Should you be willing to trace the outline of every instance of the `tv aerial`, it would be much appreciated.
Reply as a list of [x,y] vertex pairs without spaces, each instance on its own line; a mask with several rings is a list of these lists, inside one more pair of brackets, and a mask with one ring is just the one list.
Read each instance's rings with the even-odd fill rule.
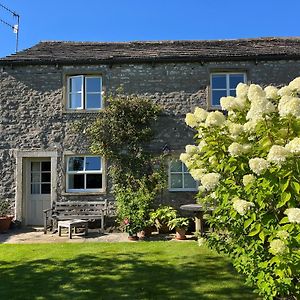
[[1,8],[6,11],[10,14],[11,14],[13,18],[16,18],[16,24],[12,24],[0,18],[0,22],[5,25],[11,28],[16,35],[16,46],[15,50],[17,54],[18,50],[19,36],[19,31],[20,15],[14,11],[13,11],[2,4],[0,2],[0,8]]

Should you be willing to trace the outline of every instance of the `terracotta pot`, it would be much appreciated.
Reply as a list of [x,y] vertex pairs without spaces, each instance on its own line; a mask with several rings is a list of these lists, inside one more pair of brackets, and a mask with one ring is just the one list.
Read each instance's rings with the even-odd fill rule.
[[0,217],[0,233],[2,233],[7,232],[10,227],[12,219],[13,219],[13,216],[3,216],[5,217]]
[[145,227],[139,234],[139,237],[142,239],[146,237],[150,237],[153,231],[154,231],[157,229],[153,226],[149,226]]
[[186,235],[185,237],[186,230],[182,228],[176,228],[176,237],[174,237],[178,240],[184,240],[186,239]]

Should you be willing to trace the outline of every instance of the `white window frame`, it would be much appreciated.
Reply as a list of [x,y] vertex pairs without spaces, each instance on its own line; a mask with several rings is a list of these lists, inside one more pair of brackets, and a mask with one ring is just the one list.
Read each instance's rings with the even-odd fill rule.
[[[102,76],[96,75],[73,75],[67,77],[67,109],[73,111],[71,110],[78,111],[76,110],[96,111],[100,110],[103,108],[102,89]],[[71,104],[71,100],[70,95],[72,94],[76,94],[70,91],[70,81],[74,78],[81,78],[81,92],[75,93],[77,94],[81,94],[81,106],[76,108],[73,108],[69,105]],[[100,80],[100,91],[98,92],[88,92],[86,88],[87,85],[86,82],[88,78],[99,78]],[[99,94],[100,96],[100,107],[98,108],[87,108],[87,95],[90,94]]]
[[[171,192],[193,192],[198,191],[198,183],[196,180],[196,184],[195,188],[184,188],[184,180],[185,176],[183,175],[187,174],[191,174],[189,172],[184,170],[184,164],[178,159],[181,163],[181,172],[171,172],[171,166],[172,162],[176,161],[177,159],[176,159],[169,161],[168,170],[168,190]],[[174,174],[178,175],[178,174],[182,175],[182,185],[183,187],[179,188],[172,188],[171,185],[171,178],[172,174]]]
[[230,96],[230,91],[233,90],[237,90],[235,89],[230,88],[230,75],[242,75],[244,76],[244,80],[243,83],[246,83],[247,79],[246,74],[245,72],[241,72],[235,71],[237,72],[212,72],[210,75],[210,107],[212,108],[221,109],[221,105],[213,105],[213,91],[224,91],[224,89],[217,89],[212,87],[212,79],[214,75],[225,75],[226,77],[226,95],[229,96]]
[[[101,156],[95,155],[68,155],[66,158],[66,192],[75,193],[83,193],[103,192],[104,190],[104,180],[103,163],[103,159]],[[85,175],[84,178],[84,187],[86,187],[86,175],[89,174],[101,174],[102,176],[102,187],[99,189],[86,189],[88,188],[80,189],[70,189],[69,186],[69,175],[73,175],[71,174],[81,174]],[[83,157],[84,159],[84,169],[86,165],[86,158],[89,157],[99,157],[101,162],[101,170],[92,170],[74,171],[70,171],[69,168],[69,162],[70,158],[74,158],[75,157]]]

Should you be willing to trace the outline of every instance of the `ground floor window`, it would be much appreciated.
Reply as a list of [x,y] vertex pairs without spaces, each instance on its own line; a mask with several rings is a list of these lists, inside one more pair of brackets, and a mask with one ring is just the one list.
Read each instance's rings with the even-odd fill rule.
[[66,177],[67,192],[97,192],[101,191],[103,187],[103,183],[102,158],[99,156],[68,156],[67,159],[67,179]]
[[187,167],[179,160],[172,160],[169,165],[169,191],[197,191],[197,183],[192,177],[188,171]]

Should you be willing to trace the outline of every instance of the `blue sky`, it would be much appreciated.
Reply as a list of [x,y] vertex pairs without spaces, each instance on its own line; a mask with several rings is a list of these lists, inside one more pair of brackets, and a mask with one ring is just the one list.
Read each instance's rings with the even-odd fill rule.
[[[0,0],[0,3],[21,14],[19,50],[30,47],[42,40],[101,41],[169,40],[223,39],[271,36],[300,36],[300,28],[298,14],[300,10],[300,0],[294,0],[208,0],[76,0]],[[0,57],[10,54],[15,51],[15,35],[10,28],[0,23]],[[0,18],[14,25],[15,21],[5,10],[0,8]]]

